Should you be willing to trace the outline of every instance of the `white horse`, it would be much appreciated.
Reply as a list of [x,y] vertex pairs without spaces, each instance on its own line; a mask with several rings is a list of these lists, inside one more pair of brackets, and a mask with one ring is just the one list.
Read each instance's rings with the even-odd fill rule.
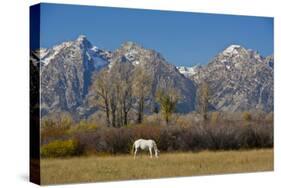
[[148,140],[143,139],[139,139],[135,141],[133,145],[134,159],[136,156],[139,148],[143,150],[147,150],[148,149],[150,154],[150,158],[152,158],[152,148],[154,151],[156,159],[157,157],[158,159],[158,155],[159,149],[158,151],[156,143],[155,141],[150,139]]

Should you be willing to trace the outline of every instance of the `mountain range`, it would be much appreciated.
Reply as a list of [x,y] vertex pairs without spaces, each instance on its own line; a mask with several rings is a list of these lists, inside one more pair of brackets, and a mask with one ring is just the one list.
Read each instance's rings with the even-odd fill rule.
[[227,111],[237,111],[256,110],[260,110],[268,112],[273,110],[273,73],[274,59],[273,55],[264,58],[256,51],[250,49],[246,49],[239,45],[231,45],[216,56],[205,66],[185,67],[180,67],[179,70],[182,74],[191,79],[198,85],[200,82],[204,81],[208,84],[210,91],[210,103],[216,110]]
[[228,111],[262,110],[268,112],[273,111],[273,76],[274,60],[273,55],[268,57],[262,57],[258,52],[247,49],[239,45],[231,45],[212,59],[207,65],[199,65],[192,67],[176,66],[170,63],[158,52],[152,49],[147,49],[136,43],[128,41],[124,43],[117,49],[113,52],[94,46],[85,36],[81,35],[76,40],[64,42],[51,48],[42,48],[31,52],[30,58],[32,66],[40,71],[40,75],[41,115],[44,116],[52,113],[63,112],[68,112],[79,118],[86,118],[95,112],[95,108],[89,103],[90,89],[92,81],[93,75],[105,68],[109,69],[113,67],[114,63],[118,62],[131,64],[133,68],[141,65],[152,77],[151,106],[154,102],[156,89],[165,83],[169,83],[180,92],[181,98],[177,107],[177,112],[184,113],[196,110],[196,94],[199,84],[203,81],[207,82],[211,91],[210,102],[215,110]]

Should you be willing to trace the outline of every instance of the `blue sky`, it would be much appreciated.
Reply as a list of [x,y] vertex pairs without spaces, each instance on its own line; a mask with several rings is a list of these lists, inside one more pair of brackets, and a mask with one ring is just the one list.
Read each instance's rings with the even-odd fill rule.
[[152,48],[159,52],[172,64],[190,66],[196,64],[206,64],[219,52],[231,44],[239,44],[245,47],[259,51],[264,57],[273,53],[273,18],[262,17],[236,16],[212,14],[205,14],[182,12],[129,9],[111,8],[87,6],[50,4],[43,4],[41,7],[41,47],[51,47],[64,41],[76,39],[80,34],[86,35],[93,45],[110,50],[114,50],[120,46],[124,41],[133,41],[138,43],[147,48]]

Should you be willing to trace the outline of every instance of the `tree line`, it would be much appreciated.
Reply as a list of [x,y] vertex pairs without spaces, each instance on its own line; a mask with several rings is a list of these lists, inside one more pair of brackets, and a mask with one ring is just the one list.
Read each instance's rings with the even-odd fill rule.
[[128,115],[132,108],[136,109],[137,117],[137,122],[140,123],[143,121],[143,115],[144,111],[145,101],[149,96],[151,91],[152,81],[151,76],[140,66],[134,68],[133,65],[125,63],[116,63],[109,69],[104,69],[95,75],[93,79],[94,81],[91,89],[94,93],[93,98],[91,101],[93,105],[97,107],[105,113],[107,127],[120,127],[128,124]]
[[[101,111],[105,113],[106,121],[106,125],[109,127],[121,127],[129,124],[129,112],[133,110],[135,115],[134,119],[137,124],[141,124],[143,122],[146,105],[146,101],[151,97],[154,98],[160,108],[160,111],[163,119],[168,125],[173,113],[176,109],[176,105],[182,96],[179,91],[175,88],[171,82],[163,82],[161,87],[158,86],[154,93],[152,91],[153,79],[150,73],[141,66],[133,66],[132,64],[126,63],[116,62],[111,68],[107,68],[100,71],[93,76],[93,83],[90,89],[92,90],[93,95],[90,103]],[[205,82],[199,85],[197,92],[197,111],[201,114],[203,119],[206,120],[207,116],[209,100],[209,89],[207,83]],[[153,111],[158,113],[159,109]]]

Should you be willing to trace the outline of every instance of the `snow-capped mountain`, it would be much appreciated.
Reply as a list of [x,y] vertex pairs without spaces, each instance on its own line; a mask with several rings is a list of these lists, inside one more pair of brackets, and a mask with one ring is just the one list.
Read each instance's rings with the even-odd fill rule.
[[195,65],[191,67],[183,66],[178,66],[176,67],[181,74],[182,74],[186,77],[191,77],[197,73],[201,67],[200,65]]
[[74,41],[70,41],[64,42],[53,47],[48,49],[49,48],[41,48],[33,52],[33,56],[32,54],[31,59],[35,63],[40,63],[41,66],[46,66],[56,58],[62,51],[67,49],[73,46],[84,48],[86,49],[86,53],[85,54],[87,57],[89,62],[94,62],[94,66],[97,68],[101,66],[105,66],[108,62],[107,61],[111,56],[111,52],[100,49],[96,46],[92,46],[92,44],[87,40],[86,36],[82,35],[81,35]]
[[[178,90],[181,94],[182,98],[178,106],[178,112],[187,112],[195,110],[195,104],[196,88],[193,82],[188,78],[184,77],[179,73],[174,65],[168,63],[162,55],[154,50],[145,48],[133,42],[126,42],[121,45],[121,47],[116,50],[112,53],[112,57],[110,61],[111,62],[109,66],[112,67],[116,63],[130,63],[133,67],[137,66],[141,66],[151,75],[153,79],[152,90],[152,94],[155,94],[157,88],[170,84]],[[151,98],[151,101],[154,101],[154,98]]]
[[83,103],[88,91],[92,75],[96,71],[105,66],[107,66],[111,57],[111,52],[99,49],[90,43],[85,36],[81,35],[76,40],[65,42],[48,49],[40,49],[31,54],[31,60],[35,65],[40,66],[41,84],[41,109],[42,115],[54,112],[63,111],[72,112]]
[[205,80],[209,85],[211,93],[210,100],[211,104],[216,110],[231,111],[257,110],[273,111],[273,76],[274,58],[271,56],[264,58],[257,52],[253,50],[247,49],[239,45],[231,45],[225,49],[204,66],[198,65],[191,67],[177,67],[168,63],[162,55],[154,50],[145,48],[133,42],[124,42],[121,47],[112,52],[100,48],[91,44],[85,36],[80,36],[75,40],[61,43],[51,48],[42,48],[32,52],[30,58],[32,65],[31,71],[40,71],[41,115],[46,115],[52,113],[66,111],[79,117],[76,118],[86,117],[90,116],[94,111],[92,106],[88,104],[89,88],[92,82],[92,78],[95,73],[104,68],[112,69],[116,63],[129,63],[132,69],[138,66],[142,66],[152,76],[153,80],[150,102],[154,103],[156,89],[164,86],[168,83],[173,85],[180,93],[182,97],[177,108],[179,112],[189,112],[195,110],[196,104],[196,91],[199,83]]
[[267,66],[271,66],[269,67],[274,68],[274,56],[272,55],[268,56],[267,56],[265,60],[265,63],[269,65]]
[[[170,83],[179,90],[183,97],[179,106],[180,111],[185,112],[191,111],[195,109],[195,97],[196,89],[193,82],[189,79],[182,76],[177,70],[175,66],[170,64],[157,52],[153,50],[144,48],[133,42],[126,42],[119,48],[113,52],[102,50],[90,43],[85,36],[79,36],[76,40],[65,42],[48,49],[43,48],[31,53],[31,62],[38,67],[40,66],[41,82],[41,109],[42,115],[58,112],[65,111],[81,116],[85,117],[85,114],[90,115],[92,107],[88,105],[89,88],[91,84],[91,79],[93,74],[103,68],[110,68],[116,63],[130,63],[133,67],[138,66],[142,66],[153,76],[153,82],[152,93],[155,93],[157,88],[166,83]],[[151,100],[152,104],[155,96],[151,96]]]
[[261,56],[258,52],[250,49],[247,49],[239,45],[230,45],[206,65],[201,68],[197,73],[190,77],[198,84],[203,80],[208,83],[211,91],[211,98],[210,96],[211,103],[217,110],[230,111],[258,110],[269,111],[273,111],[273,56],[265,58]]

